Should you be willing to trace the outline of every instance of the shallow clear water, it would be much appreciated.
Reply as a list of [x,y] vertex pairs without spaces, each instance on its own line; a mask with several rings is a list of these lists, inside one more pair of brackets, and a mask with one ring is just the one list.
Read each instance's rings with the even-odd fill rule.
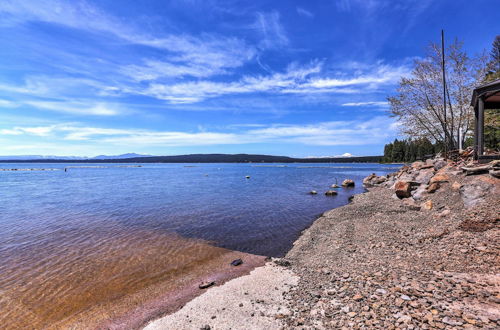
[[[371,173],[383,174],[394,172],[398,165],[355,164],[144,164],[140,167],[125,167],[121,164],[0,164],[0,169],[45,168],[53,171],[0,171],[0,307],[4,307],[3,318],[9,320],[32,314],[34,320],[27,323],[43,326],[66,318],[123,294],[169,278],[172,273],[198,258],[208,259],[223,252],[207,245],[205,240],[214,246],[262,255],[283,256],[302,230],[309,226],[316,217],[325,211],[347,203],[349,196],[363,191],[361,183],[363,178]],[[339,195],[331,198],[323,195],[336,180],[340,184],[346,178],[356,180],[356,188],[338,189]],[[308,195],[309,190],[318,190],[318,195]]]

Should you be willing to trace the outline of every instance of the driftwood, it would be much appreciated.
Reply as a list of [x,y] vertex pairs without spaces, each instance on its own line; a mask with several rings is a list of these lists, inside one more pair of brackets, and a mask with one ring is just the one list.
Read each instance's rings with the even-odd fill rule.
[[493,169],[489,171],[489,174],[494,177],[499,178],[500,178],[500,170],[495,170]]
[[471,175],[476,174],[487,173],[491,168],[491,167],[488,163],[487,165],[474,167],[461,167],[462,170],[466,172],[466,175]]
[[469,167],[461,167],[462,170],[466,172],[466,175],[471,175],[485,173],[489,172],[492,176],[497,177],[498,173],[500,170],[500,160],[495,160],[483,166]]

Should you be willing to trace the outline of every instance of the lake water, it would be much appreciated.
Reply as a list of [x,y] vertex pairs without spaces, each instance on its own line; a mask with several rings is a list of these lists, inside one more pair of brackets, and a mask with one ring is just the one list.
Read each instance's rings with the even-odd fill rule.
[[[298,236],[324,211],[346,204],[349,196],[363,191],[361,180],[370,173],[385,174],[396,171],[398,165],[357,164],[144,164],[140,167],[129,167],[125,164],[4,164],[0,169],[45,168],[51,171],[0,171],[0,311],[0,322],[12,328],[27,325],[45,327],[74,318],[79,313],[92,310],[96,305],[106,306],[109,302],[167,279],[184,265],[202,258],[209,259],[227,249],[268,256],[283,256]],[[328,197],[323,194],[336,181],[339,185],[346,177],[355,180],[356,188],[338,189],[338,196]],[[318,195],[308,195],[309,190],[318,190]]]

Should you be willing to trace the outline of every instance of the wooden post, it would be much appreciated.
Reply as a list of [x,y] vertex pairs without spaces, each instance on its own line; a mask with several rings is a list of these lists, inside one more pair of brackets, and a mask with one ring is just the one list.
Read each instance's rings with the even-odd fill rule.
[[478,156],[479,156],[483,155],[484,151],[484,100],[480,97],[478,100],[478,104],[477,123],[477,152]]
[[474,138],[473,142],[474,154],[474,159],[478,160],[478,107],[477,102],[476,105],[474,107]]

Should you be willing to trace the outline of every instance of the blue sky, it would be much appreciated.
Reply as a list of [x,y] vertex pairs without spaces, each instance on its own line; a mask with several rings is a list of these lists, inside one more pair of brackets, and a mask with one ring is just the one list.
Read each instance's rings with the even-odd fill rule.
[[194,153],[254,153],[299,156],[328,156],[349,153],[356,155],[382,154],[383,145],[398,135],[397,126],[387,115],[386,97],[394,92],[398,79],[410,72],[413,59],[423,56],[428,41],[439,41],[441,27],[445,29],[448,40],[457,37],[465,42],[465,48],[471,53],[489,50],[495,35],[500,33],[500,19],[494,9],[498,1],[360,0],[283,1],[151,0],[138,1],[96,0],[1,0],[0,6],[0,155],[40,154],[89,156],[133,152],[158,155]]

